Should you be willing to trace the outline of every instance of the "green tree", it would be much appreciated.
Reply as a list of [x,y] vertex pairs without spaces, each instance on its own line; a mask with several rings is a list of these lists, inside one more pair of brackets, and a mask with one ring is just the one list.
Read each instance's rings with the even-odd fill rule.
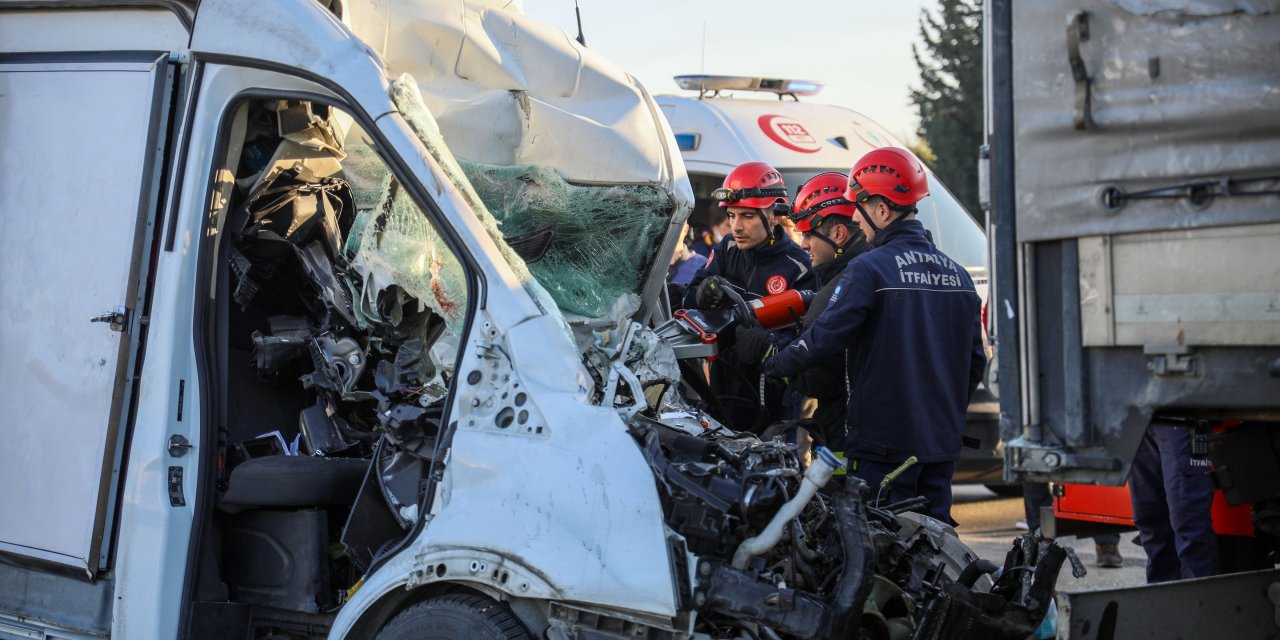
[[975,218],[982,220],[978,205],[977,164],[978,148],[982,144],[983,114],[982,39],[982,9],[980,0],[938,0],[937,10],[922,9],[920,21],[921,44],[913,44],[913,54],[920,71],[920,86],[911,90],[911,98],[920,116],[919,134],[936,157],[931,168]]

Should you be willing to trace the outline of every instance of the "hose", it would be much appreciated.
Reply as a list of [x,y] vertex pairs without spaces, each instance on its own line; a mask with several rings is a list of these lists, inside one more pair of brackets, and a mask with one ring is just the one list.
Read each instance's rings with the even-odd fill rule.
[[731,564],[735,569],[744,570],[751,558],[768,552],[778,543],[784,531],[785,526],[799,514],[820,488],[826,484],[839,466],[839,460],[826,447],[817,447],[817,459],[806,471],[797,494],[781,507],[763,531],[758,535],[743,541],[735,552]]

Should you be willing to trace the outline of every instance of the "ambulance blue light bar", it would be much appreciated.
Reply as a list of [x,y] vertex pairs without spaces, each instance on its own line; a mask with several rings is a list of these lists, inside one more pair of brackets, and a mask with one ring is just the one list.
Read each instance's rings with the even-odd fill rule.
[[779,95],[808,96],[816,95],[825,87],[825,83],[804,80],[755,77],[707,75],[681,75],[673,78],[681,89],[697,91],[703,94],[724,91],[754,91],[771,93]]

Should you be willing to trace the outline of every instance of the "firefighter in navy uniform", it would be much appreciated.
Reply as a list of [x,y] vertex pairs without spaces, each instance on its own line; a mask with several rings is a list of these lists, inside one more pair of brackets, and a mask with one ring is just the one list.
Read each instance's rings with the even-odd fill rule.
[[[801,330],[811,325],[826,307],[843,271],[850,261],[871,247],[854,221],[856,209],[843,195],[847,185],[847,175],[829,171],[813,177],[801,186],[793,202],[791,217],[802,235],[801,248],[808,253],[821,287],[809,302],[800,324]],[[797,392],[817,402],[811,417],[813,421],[811,432],[821,444],[836,451],[843,451],[846,419],[847,394],[843,352],[822,359],[814,366],[793,377],[792,386]],[[770,334],[759,328],[740,326],[737,330],[737,349],[741,359],[761,361],[778,346],[784,346],[794,335]]]
[[[729,305],[726,290],[733,290],[748,300],[782,292],[788,289],[809,290],[816,288],[816,280],[807,253],[787,237],[777,222],[778,216],[787,214],[787,192],[781,173],[764,162],[749,162],[737,167],[726,176],[722,187],[712,194],[720,206],[726,208],[732,230],[714,248],[705,266],[698,271],[686,290],[681,307],[705,310]],[[781,385],[773,385],[762,397],[759,363],[740,363],[731,344],[722,335],[720,356],[711,365],[711,388],[726,410],[725,422],[740,430],[759,431],[771,422],[789,417],[783,413]]]
[[855,220],[873,248],[851,260],[835,286],[826,310],[799,337],[766,363],[767,373],[788,378],[814,366],[820,359],[845,351],[849,393],[845,451],[849,459],[849,472],[876,487],[887,474],[914,455],[919,461],[894,481],[887,490],[891,502],[921,496],[929,499],[925,514],[951,524],[951,478],[961,449],[966,409],[986,364],[980,316],[980,301],[967,271],[936,248],[915,215],[915,204],[929,194],[923,166],[907,150],[883,147],[866,154],[852,168],[844,197],[854,203],[859,215]]

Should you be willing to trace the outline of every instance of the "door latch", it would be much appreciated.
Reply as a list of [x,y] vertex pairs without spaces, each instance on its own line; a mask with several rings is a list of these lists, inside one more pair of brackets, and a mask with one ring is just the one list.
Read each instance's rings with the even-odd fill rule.
[[102,322],[109,323],[112,330],[118,332],[124,332],[128,320],[129,308],[122,306],[118,306],[109,311],[90,318],[90,322]]
[[173,457],[181,457],[185,455],[187,451],[194,446],[183,435],[177,434],[172,434],[169,439],[168,448],[169,454]]

